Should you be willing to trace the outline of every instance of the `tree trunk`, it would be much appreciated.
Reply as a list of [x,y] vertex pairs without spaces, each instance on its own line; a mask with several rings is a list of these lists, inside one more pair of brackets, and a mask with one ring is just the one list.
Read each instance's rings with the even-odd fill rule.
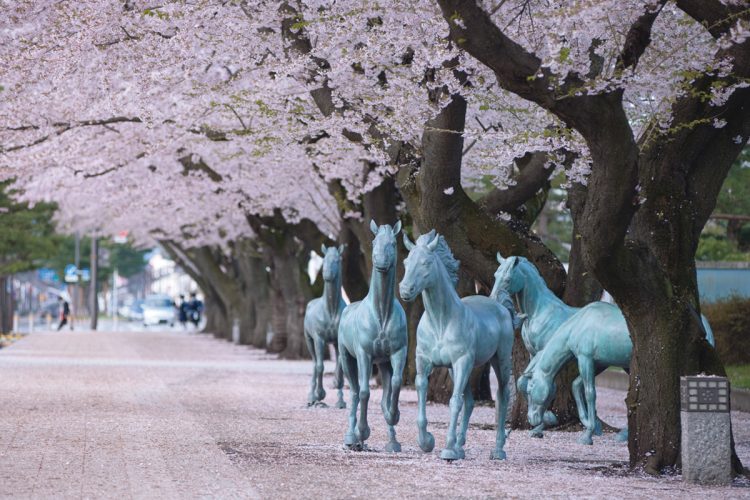
[[[349,222],[345,221],[339,234],[339,242],[346,245],[346,250],[344,253],[342,265],[342,286],[347,296],[351,302],[362,300],[367,294],[369,289],[368,285],[369,277],[367,270],[366,255],[359,239],[350,226]],[[355,223],[360,224],[358,221],[351,221]]]
[[199,268],[187,251],[174,241],[162,240],[160,243],[162,247],[167,253],[197,284],[203,293],[205,302],[205,314],[207,321],[203,331],[212,334],[218,338],[229,338],[231,335],[231,322],[229,318],[227,307],[223,302],[219,294],[212,284],[201,272]]
[[10,333],[13,328],[13,316],[12,291],[9,291],[11,281],[9,276],[0,276],[0,329],[2,334]]
[[565,271],[556,256],[545,247],[539,239],[525,231],[521,225],[511,227],[503,221],[489,214],[469,198],[461,186],[461,168],[466,101],[459,95],[453,95],[450,103],[433,119],[426,124],[422,142],[423,157],[420,164],[402,167],[398,176],[399,187],[415,226],[420,234],[433,229],[444,236],[453,253],[461,262],[461,266],[483,289],[490,290],[494,281],[494,273],[497,267],[496,254],[525,256],[536,265],[545,280],[554,292],[560,294],[565,283]]

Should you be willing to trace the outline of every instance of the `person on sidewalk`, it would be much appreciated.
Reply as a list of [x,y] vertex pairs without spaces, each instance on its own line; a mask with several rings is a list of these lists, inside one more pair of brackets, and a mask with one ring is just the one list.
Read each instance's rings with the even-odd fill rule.
[[[70,307],[68,301],[61,296],[59,296],[58,299],[60,311],[60,317],[61,321],[57,329],[59,332],[67,323],[68,325],[68,321],[70,314]],[[73,330],[73,326],[71,322],[70,329]]]
[[184,294],[180,294],[179,297],[180,301],[178,307],[178,320],[184,329],[188,328],[187,327],[189,309],[189,305],[185,298]]
[[200,321],[203,310],[203,303],[197,297],[195,292],[190,292],[190,300],[188,304],[188,312],[189,310],[188,318],[195,326],[197,328]]

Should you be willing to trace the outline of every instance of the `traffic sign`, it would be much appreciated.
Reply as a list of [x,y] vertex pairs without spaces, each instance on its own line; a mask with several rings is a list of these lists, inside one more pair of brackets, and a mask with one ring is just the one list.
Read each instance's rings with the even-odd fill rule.
[[65,267],[64,274],[64,278],[65,282],[70,283],[78,283],[78,271],[76,265],[70,264]]

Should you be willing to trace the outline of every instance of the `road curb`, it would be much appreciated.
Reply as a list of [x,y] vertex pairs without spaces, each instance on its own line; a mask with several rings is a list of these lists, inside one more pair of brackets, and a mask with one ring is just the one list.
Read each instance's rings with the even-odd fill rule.
[[[602,387],[619,390],[623,390],[627,391],[629,386],[629,377],[625,372],[619,371],[607,370],[596,377],[596,385]],[[742,389],[732,389],[730,397],[731,405],[731,409],[734,411],[750,412],[750,390]]]

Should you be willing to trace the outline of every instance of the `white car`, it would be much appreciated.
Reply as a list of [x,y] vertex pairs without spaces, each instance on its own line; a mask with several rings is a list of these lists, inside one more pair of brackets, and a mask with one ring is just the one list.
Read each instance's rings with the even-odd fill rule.
[[142,306],[143,312],[143,322],[144,326],[159,325],[167,325],[174,326],[175,322],[175,310],[174,303],[170,297],[165,295],[149,295],[146,299]]

